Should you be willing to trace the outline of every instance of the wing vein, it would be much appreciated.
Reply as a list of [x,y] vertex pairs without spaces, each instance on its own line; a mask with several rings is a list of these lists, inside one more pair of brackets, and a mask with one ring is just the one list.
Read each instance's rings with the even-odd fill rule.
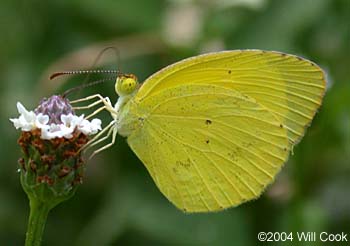
[[[186,207],[184,201],[184,200],[181,193],[178,188],[175,184],[174,180],[168,167],[168,166],[165,165],[167,170],[168,170],[169,175],[171,182],[175,185],[172,187],[174,187],[178,194],[178,196],[180,199],[184,209],[186,209]],[[152,138],[156,139],[157,135],[158,134],[154,134],[150,133],[153,131],[149,131],[150,134]],[[191,196],[192,202],[193,200],[190,193],[189,194],[190,198]],[[188,192],[188,188],[189,187],[185,186]],[[153,160],[152,156],[151,158]],[[152,126],[151,127],[154,129]],[[149,155],[151,156],[153,155]]]
[[[205,151],[197,148],[190,144],[186,143],[181,140],[180,140],[173,135],[166,131],[159,125],[157,125],[159,129],[163,131],[165,134],[174,139],[181,144],[185,146],[187,146],[199,152],[206,153],[214,153],[221,156],[220,154],[219,154],[215,151]],[[242,146],[240,146],[224,137],[220,136],[221,137],[225,139],[234,145],[248,152],[262,160],[266,163],[270,165],[272,167],[276,168],[276,166],[272,164],[267,161],[262,157],[258,155],[253,152],[249,151],[249,150]],[[226,158],[225,159],[231,163],[232,163],[246,173],[251,177],[256,180],[257,184],[261,184],[260,182],[245,169],[240,165],[233,161]],[[149,124],[155,124],[149,120],[146,120],[151,123]]]
[[[182,146],[183,149],[186,153],[194,167],[202,182],[205,186],[209,193],[213,198],[215,202],[220,206],[218,207],[222,206],[219,202],[217,198],[213,193],[211,189],[208,187],[207,183],[201,173],[197,166],[197,162],[196,164],[191,157],[191,156],[186,150],[185,146]],[[205,205],[209,211],[210,209],[210,208],[206,202],[201,198],[201,199],[205,204]],[[176,140],[175,138],[174,140]],[[199,193],[200,195],[200,192]]]

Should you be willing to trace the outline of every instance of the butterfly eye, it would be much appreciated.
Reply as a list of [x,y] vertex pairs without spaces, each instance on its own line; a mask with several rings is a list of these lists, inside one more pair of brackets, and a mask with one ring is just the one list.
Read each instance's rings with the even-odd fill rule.
[[138,83],[136,78],[137,77],[129,75],[131,76],[121,76],[117,78],[115,87],[116,93],[120,96],[122,96],[130,94],[134,92]]

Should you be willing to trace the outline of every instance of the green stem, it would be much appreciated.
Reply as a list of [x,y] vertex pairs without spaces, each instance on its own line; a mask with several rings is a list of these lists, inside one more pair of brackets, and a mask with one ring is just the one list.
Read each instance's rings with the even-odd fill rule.
[[32,199],[30,202],[30,214],[29,219],[26,236],[25,246],[39,246],[41,245],[42,237],[46,222],[47,217],[50,210],[49,204],[38,201]]

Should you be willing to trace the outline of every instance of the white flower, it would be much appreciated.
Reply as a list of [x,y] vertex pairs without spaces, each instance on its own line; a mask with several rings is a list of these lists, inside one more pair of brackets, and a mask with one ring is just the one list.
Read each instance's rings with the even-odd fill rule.
[[47,115],[43,115],[42,113],[38,113],[40,114],[36,115],[35,125],[36,127],[42,129],[50,127],[47,125],[49,121],[49,116]]
[[72,138],[74,130],[77,130],[81,132],[86,135],[92,135],[97,133],[101,128],[101,119],[94,119],[90,122],[89,120],[84,119],[84,115],[78,116],[74,115],[70,113],[68,115],[62,114],[61,117],[61,124],[57,124],[53,123],[49,124],[50,119],[48,115],[45,115],[41,113],[37,115],[32,111],[27,111],[23,105],[18,102],[17,105],[18,111],[20,114],[19,118],[11,119],[10,120],[14,125],[16,129],[20,129],[23,131],[30,131],[34,129],[41,129],[41,138],[47,140],[55,138]]
[[[53,124],[55,123],[51,124],[50,125],[48,128],[42,128],[41,131],[41,138],[44,139],[48,139],[46,140],[52,139],[58,137],[63,137],[64,133],[63,129],[61,124]],[[67,131],[66,133],[68,134]]]
[[84,115],[83,115],[79,117],[72,114],[67,114],[69,115],[61,115],[61,121],[65,126],[69,128],[73,128],[74,129],[79,122],[77,121],[81,121],[83,119]]
[[17,102],[17,108],[20,115],[21,116],[17,119],[10,119],[10,121],[12,121],[16,129],[20,129],[19,128],[23,131],[30,131],[36,128],[35,122],[36,120],[36,116],[34,112],[32,111],[27,111],[23,105],[19,102]]
[[93,119],[91,122],[85,119],[83,119],[78,126],[78,130],[82,132],[82,133],[87,135],[91,134],[95,134],[99,131],[97,130],[101,130],[101,120],[99,119]]
[[95,119],[92,120],[90,124],[91,126],[91,134],[95,134],[100,130],[102,129],[101,125],[102,123],[100,119],[95,118]]
[[82,133],[87,134],[89,131],[90,133],[90,126],[89,121],[84,119],[78,126],[78,128]]

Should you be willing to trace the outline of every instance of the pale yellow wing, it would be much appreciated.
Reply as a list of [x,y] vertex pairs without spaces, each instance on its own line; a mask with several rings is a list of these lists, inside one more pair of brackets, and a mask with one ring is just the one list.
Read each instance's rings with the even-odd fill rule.
[[283,164],[288,159],[289,149],[287,131],[275,115],[259,104],[253,99],[234,90],[220,86],[201,84],[182,85],[165,89],[156,94],[149,96],[140,102],[131,101],[127,107],[127,118],[138,120],[137,126],[128,137],[128,144],[144,164],[162,193],[179,208],[188,212],[196,212],[217,211],[258,197],[267,185],[271,183]]
[[266,107],[278,117],[288,130],[288,135],[291,145],[297,143],[304,134],[306,126],[308,126],[321,103],[325,90],[325,77],[323,71],[315,64],[309,61],[296,56],[276,52],[256,50],[238,50],[234,51],[227,51],[207,54],[186,59],[167,67],[156,73],[145,81],[136,96],[136,101],[141,101],[158,93],[165,89],[184,84],[206,83],[219,85],[234,89],[253,98],[260,104]]

